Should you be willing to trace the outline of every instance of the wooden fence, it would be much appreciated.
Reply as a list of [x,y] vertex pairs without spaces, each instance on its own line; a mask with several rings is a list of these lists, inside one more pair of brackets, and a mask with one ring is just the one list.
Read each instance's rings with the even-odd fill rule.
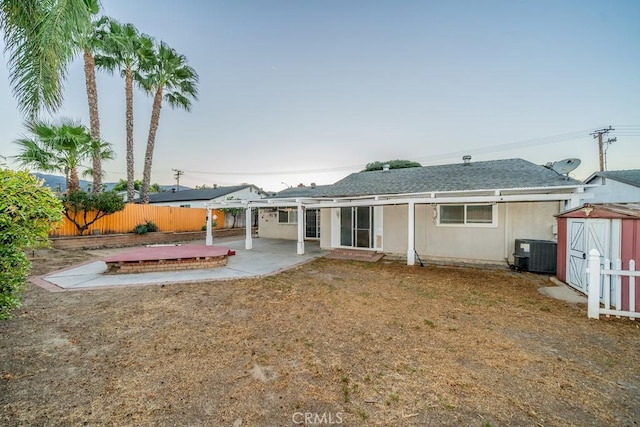
[[[155,223],[160,231],[184,232],[199,231],[206,225],[206,208],[190,208],[159,206],[144,204],[126,204],[125,209],[102,218],[91,225],[85,234],[110,234],[131,232],[136,225],[144,224],[148,221]],[[63,222],[50,233],[50,237],[77,236],[78,232],[74,224],[65,217]],[[217,215],[215,228],[224,228],[224,212],[217,210],[212,210],[212,216]],[[89,213],[89,218],[93,218],[93,214]],[[81,217],[82,213],[77,216]]]
[[604,266],[601,265],[599,252],[593,248],[589,254],[588,267],[587,271],[589,275],[588,294],[588,317],[598,319],[601,313],[608,316],[613,315],[620,317],[640,318],[640,306],[636,299],[640,294],[636,288],[636,277],[640,277],[640,271],[635,270],[636,263],[633,259],[629,261],[627,270],[623,270],[621,259],[616,260],[614,269],[611,268],[611,262],[608,258],[604,260]]

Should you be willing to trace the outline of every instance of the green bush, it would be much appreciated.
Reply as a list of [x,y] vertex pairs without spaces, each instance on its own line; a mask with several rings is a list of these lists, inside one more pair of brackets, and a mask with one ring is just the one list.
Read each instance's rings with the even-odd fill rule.
[[145,225],[148,232],[155,232],[159,231],[159,229],[157,225],[151,221],[147,221]]
[[138,234],[145,234],[148,232],[157,232],[159,229],[157,225],[151,221],[147,221],[146,223],[136,225],[132,231],[133,233]]
[[146,224],[138,224],[133,228],[132,232],[140,235],[145,234],[149,231],[147,228]]
[[11,310],[20,307],[25,280],[28,274],[30,264],[25,255],[25,250],[48,245],[48,234],[53,224],[62,220],[62,204],[49,189],[43,188],[37,179],[25,171],[17,172],[6,169],[0,169],[0,235],[0,319],[12,318]]

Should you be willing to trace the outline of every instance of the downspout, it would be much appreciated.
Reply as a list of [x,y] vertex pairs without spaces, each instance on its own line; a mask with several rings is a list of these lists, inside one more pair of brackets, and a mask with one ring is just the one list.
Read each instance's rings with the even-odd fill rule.
[[408,236],[407,259],[407,265],[411,266],[415,264],[415,202],[411,201],[408,204]]

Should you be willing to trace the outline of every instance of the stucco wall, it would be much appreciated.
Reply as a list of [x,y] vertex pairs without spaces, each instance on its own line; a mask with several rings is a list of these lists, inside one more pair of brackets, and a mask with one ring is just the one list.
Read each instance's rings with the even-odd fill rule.
[[[560,202],[542,202],[502,203],[496,204],[497,222],[494,226],[477,227],[467,226],[438,226],[433,213],[435,208],[430,205],[416,205],[415,210],[415,247],[421,258],[442,261],[497,264],[506,265],[505,257],[512,263],[515,239],[520,238],[548,240],[554,239],[553,227],[556,223],[554,215],[560,212]],[[383,223],[384,231],[382,252],[402,258],[407,257],[408,212],[407,205],[388,205],[383,207]],[[277,213],[261,209],[259,217],[259,235],[266,238],[297,239],[297,227],[293,224],[278,224]],[[322,249],[331,249],[332,221],[332,209],[321,209],[321,233],[320,244]]]
[[278,215],[277,211],[273,211],[270,209],[259,209],[258,222],[259,231],[258,232],[260,237],[268,238],[281,239],[297,240],[297,224],[278,224]]
[[599,184],[599,187],[587,188],[584,192],[594,194],[594,198],[586,200],[589,203],[611,203],[634,202],[640,202],[640,188],[619,182],[612,179],[606,179],[603,186],[602,177],[597,177],[589,184]]
[[321,249],[331,249],[331,214],[332,210],[329,208],[320,209],[320,245]]
[[[556,202],[529,202],[527,203],[501,203],[497,205],[497,223],[495,227],[456,227],[438,226],[433,215],[434,207],[427,205],[417,205],[415,213],[416,224],[415,231],[415,247],[421,258],[445,261],[504,264],[506,258],[513,262],[514,243],[516,238],[523,238],[549,240],[553,239],[552,228],[555,223],[554,215],[559,212],[560,204]],[[407,205],[385,206],[384,227],[384,253],[406,258],[407,242]]]

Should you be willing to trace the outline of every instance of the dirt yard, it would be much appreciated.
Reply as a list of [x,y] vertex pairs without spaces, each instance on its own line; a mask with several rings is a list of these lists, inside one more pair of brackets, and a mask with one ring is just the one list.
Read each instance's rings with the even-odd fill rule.
[[[396,426],[457,425],[475,426],[636,425],[640,417],[640,333],[638,322],[621,319],[588,321],[585,306],[574,306],[540,295],[537,288],[551,285],[547,277],[504,271],[488,271],[470,268],[408,267],[400,263],[367,263],[322,259],[266,279],[50,293],[30,284],[23,307],[14,320],[0,323],[0,425],[206,425],[217,426],[368,425]],[[50,250],[35,254],[33,274],[40,274],[88,259],[87,253]]]

